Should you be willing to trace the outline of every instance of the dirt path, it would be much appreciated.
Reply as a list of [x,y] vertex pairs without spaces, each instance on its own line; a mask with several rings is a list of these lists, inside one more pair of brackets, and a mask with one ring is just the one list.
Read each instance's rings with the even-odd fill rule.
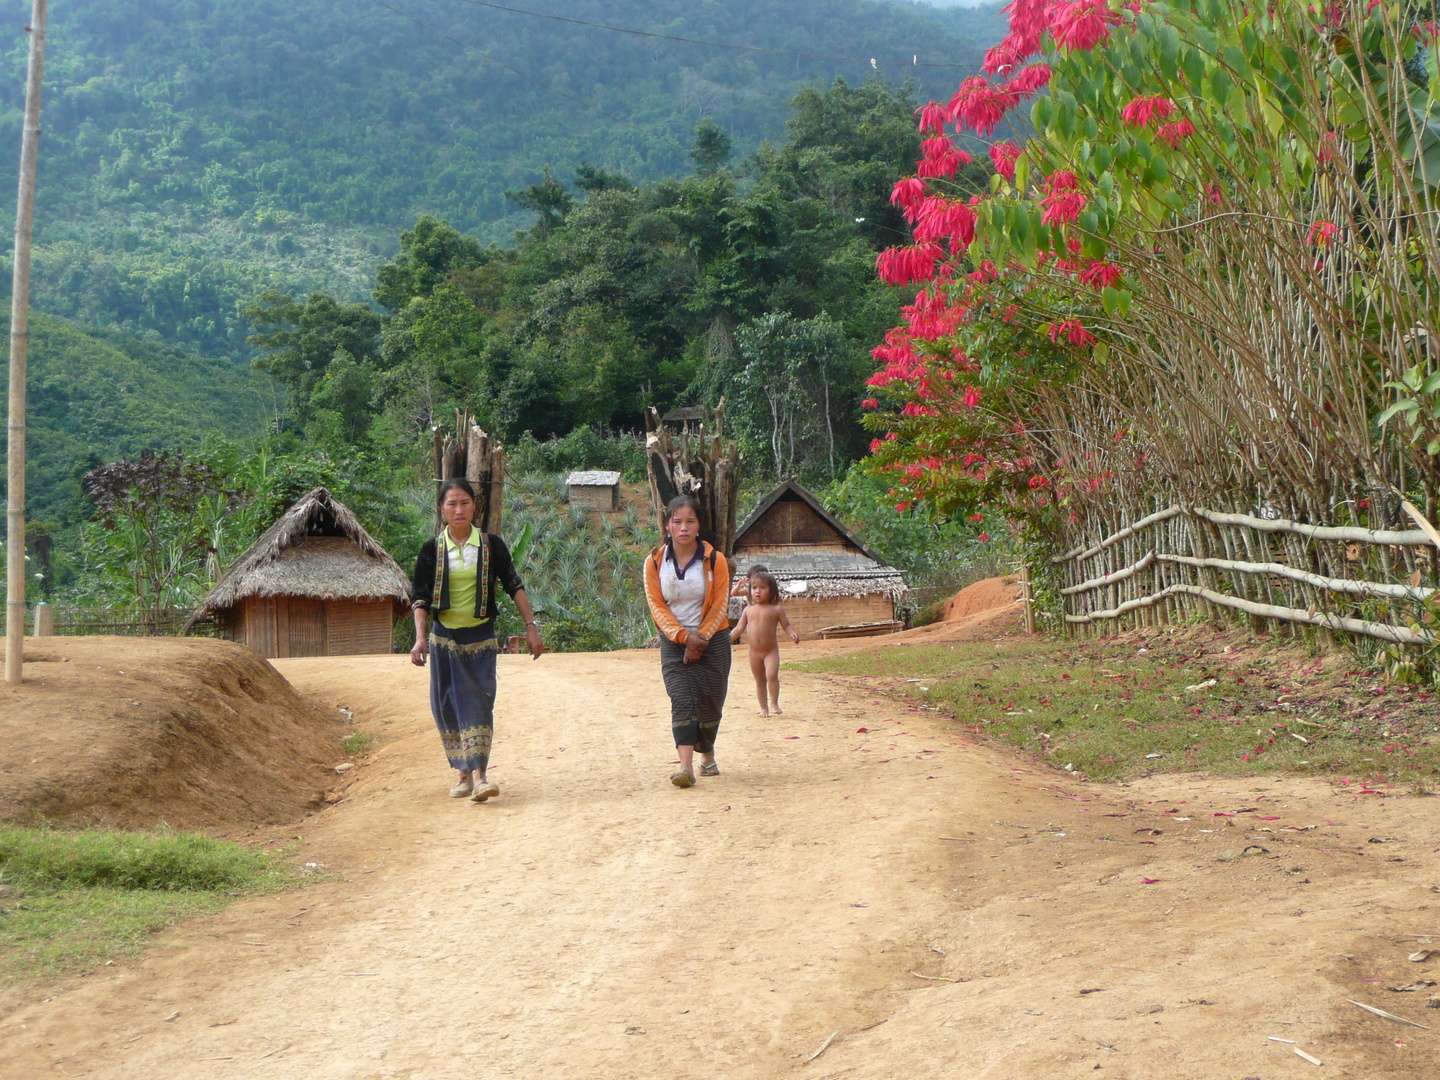
[[[276,665],[301,691],[355,711],[356,725],[384,741],[336,805],[305,822],[306,853],[344,879],[253,902],[165,935],[147,957],[0,1020],[0,1074],[14,1076],[351,1078],[546,1077],[1094,1077],[1428,1077],[1440,1074],[1440,1012],[1425,1009],[1431,990],[1393,993],[1386,986],[1439,977],[1440,961],[1405,961],[1437,923],[1436,799],[1356,797],[1313,782],[1221,783],[1184,777],[1111,790],[1064,780],[965,741],[930,714],[906,711],[819,677],[787,674],[784,718],[754,719],[747,675],[737,668],[719,754],[724,775],[687,792],[669,786],[668,712],[653,652],[501,659],[495,804],[453,801],[425,700],[425,677],[400,658],[290,661]],[[1372,1017],[1343,999],[1363,1000],[1433,1025],[1429,1032]],[[1268,1036],[1292,1039],[1326,1064],[1320,1071]],[[841,1033],[817,1061],[806,1061],[832,1032]]]

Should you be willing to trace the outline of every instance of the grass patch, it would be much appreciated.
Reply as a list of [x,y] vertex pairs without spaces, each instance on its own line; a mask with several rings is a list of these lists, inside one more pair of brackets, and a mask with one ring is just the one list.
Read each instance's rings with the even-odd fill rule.
[[346,736],[341,739],[341,746],[344,753],[350,757],[358,756],[368,752],[378,741],[376,737],[369,734],[357,731]]
[[238,896],[287,888],[297,883],[298,877],[285,863],[242,846],[188,833],[139,834],[94,830],[73,833],[0,827],[0,984],[79,973],[116,956],[137,951],[149,936],[189,916],[217,911]]
[[786,666],[853,678],[869,688],[952,718],[960,730],[993,743],[1011,746],[1059,769],[1067,766],[1094,780],[1118,780],[1160,771],[1200,771],[1236,775],[1282,772],[1334,774],[1344,781],[1381,781],[1425,789],[1440,772],[1440,715],[1435,694],[1419,688],[1387,685],[1378,673],[1351,670],[1349,655],[1303,656],[1296,650],[1256,644],[1238,636],[1228,648],[1224,640],[1197,645],[1162,636],[1144,641],[974,643],[876,650]]

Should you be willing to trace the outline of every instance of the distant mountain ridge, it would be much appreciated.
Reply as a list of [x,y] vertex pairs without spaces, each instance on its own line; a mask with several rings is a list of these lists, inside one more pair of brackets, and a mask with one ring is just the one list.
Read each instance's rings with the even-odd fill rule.
[[[583,160],[642,181],[685,172],[696,121],[708,115],[728,130],[738,158],[784,130],[790,97],[804,83],[914,78],[919,97],[945,97],[980,62],[983,44],[965,38],[966,14],[916,4],[845,0],[514,0],[513,6],[668,35],[773,51],[741,51],[631,35],[494,10],[460,0],[69,0],[51,7],[37,222],[36,304],[47,311],[241,359],[249,357],[238,309],[266,286],[364,298],[377,260],[394,251],[397,233],[425,211],[485,240],[505,244],[534,217],[504,196],[537,181],[546,165],[564,181]],[[0,177],[16,174],[29,0],[0,0],[0,36],[7,75],[0,79]]]

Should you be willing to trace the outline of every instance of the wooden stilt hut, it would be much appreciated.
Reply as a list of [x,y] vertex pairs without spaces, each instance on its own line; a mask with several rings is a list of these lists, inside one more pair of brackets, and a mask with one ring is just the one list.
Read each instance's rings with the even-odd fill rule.
[[266,658],[391,653],[394,623],[410,606],[410,578],[360,524],[351,511],[324,488],[316,488],[300,499],[236,560],[184,625],[186,632],[203,618],[213,617],[223,637],[243,643]]
[[828,511],[810,491],[794,480],[781,484],[761,499],[735,535],[733,563],[738,573],[747,573],[754,566],[764,566],[778,581],[789,619],[803,638],[864,636],[898,631],[902,624],[895,619],[895,604],[909,590],[901,572],[888,565]]

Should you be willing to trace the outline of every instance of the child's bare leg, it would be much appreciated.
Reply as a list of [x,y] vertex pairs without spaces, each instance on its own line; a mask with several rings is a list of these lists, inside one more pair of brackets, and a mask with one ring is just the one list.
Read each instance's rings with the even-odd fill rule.
[[780,655],[778,645],[764,657],[764,665],[769,694],[771,710],[779,715],[783,712],[779,704],[779,688],[778,671]]
[[759,705],[759,717],[768,718],[769,714],[767,698],[767,674],[765,654],[760,653],[752,648],[749,655],[752,672],[755,679],[757,700]]

